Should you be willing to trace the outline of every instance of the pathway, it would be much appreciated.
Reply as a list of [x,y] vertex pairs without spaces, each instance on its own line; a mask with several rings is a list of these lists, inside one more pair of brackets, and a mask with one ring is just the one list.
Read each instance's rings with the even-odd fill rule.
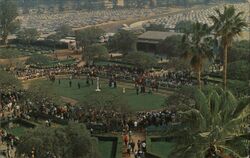
[[[146,139],[145,134],[146,133],[133,133],[132,138],[135,143],[135,150],[138,150],[137,144],[138,140],[142,141]],[[130,157],[127,153],[127,146],[126,148],[125,144],[123,144],[123,148],[122,153],[123,151],[122,156],[122,158],[134,158],[134,155],[131,151]]]

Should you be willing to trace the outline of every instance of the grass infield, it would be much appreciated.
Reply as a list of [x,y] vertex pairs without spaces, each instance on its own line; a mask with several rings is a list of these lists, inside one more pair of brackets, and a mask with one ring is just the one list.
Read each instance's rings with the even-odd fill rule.
[[[165,98],[164,96],[157,94],[148,94],[148,93],[136,95],[136,91],[132,86],[130,87],[126,87],[128,85],[124,85],[123,87],[122,83],[118,83],[116,88],[112,88],[108,87],[108,82],[105,80],[100,79],[101,90],[103,91],[99,92],[95,92],[96,86],[96,81],[94,81],[94,85],[87,86],[86,83],[86,79],[72,80],[72,85],[70,88],[69,84],[69,80],[67,79],[61,79],[60,85],[57,79],[54,83],[53,83],[47,80],[34,80],[32,84],[36,84],[47,85],[43,87],[49,87],[54,94],[59,97],[63,96],[64,97],[70,98],[76,100],[80,103],[81,103],[88,99],[90,94],[96,93],[97,96],[106,95],[112,95],[112,94],[120,97],[126,102],[130,110],[137,111],[149,110],[153,110],[162,108]],[[123,94],[123,89],[125,86],[127,91]],[[79,82],[81,87],[79,90],[78,86]]]

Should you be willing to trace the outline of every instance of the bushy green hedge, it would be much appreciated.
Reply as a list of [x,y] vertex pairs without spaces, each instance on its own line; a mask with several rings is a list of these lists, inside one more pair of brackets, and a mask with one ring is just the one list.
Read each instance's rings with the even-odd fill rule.
[[[57,41],[47,40],[39,40],[35,41],[32,41],[30,44],[30,46],[35,47],[39,47],[45,49],[45,48],[49,50],[52,49],[67,49],[68,47],[69,46],[65,43]],[[9,40],[9,43],[12,44],[13,44],[21,45],[26,46],[21,43],[23,43],[22,40],[16,39],[12,40]]]

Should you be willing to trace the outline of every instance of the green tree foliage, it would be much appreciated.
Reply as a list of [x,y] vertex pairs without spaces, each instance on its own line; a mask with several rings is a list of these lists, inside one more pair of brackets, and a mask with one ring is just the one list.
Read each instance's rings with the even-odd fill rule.
[[123,52],[125,54],[129,52],[130,52],[136,51],[136,44],[137,38],[135,34],[129,31],[123,30],[122,30],[117,33],[110,39],[109,44],[110,49],[115,50],[117,50]]
[[86,158],[99,158],[99,155],[97,151],[97,140],[91,138],[89,133],[84,125],[79,123],[70,123],[69,125],[62,127],[57,127],[53,128],[49,127],[45,128],[44,127],[38,128],[31,130],[25,135],[20,138],[20,143],[17,147],[17,151],[18,155],[24,154],[31,157],[31,152],[33,149],[35,153],[35,157],[40,158],[50,157],[77,158],[83,157]]
[[182,43],[185,50],[184,54],[183,55],[184,58],[190,59],[190,64],[193,69],[197,74],[197,79],[199,88],[201,88],[201,73],[204,66],[205,59],[213,60],[212,40],[212,38],[208,36],[210,32],[210,31],[207,24],[203,24],[196,22],[192,27],[191,33],[186,33],[183,37],[183,43]]
[[181,21],[177,22],[177,23],[175,27],[175,29],[177,32],[186,33],[190,33],[190,31],[191,31],[194,24],[194,22],[192,21]]
[[167,69],[171,69],[173,68],[177,71],[186,71],[186,70],[190,71],[191,69],[190,62],[187,60],[177,57],[175,58],[171,58],[171,60],[167,63],[162,65]]
[[58,27],[55,34],[52,34],[47,37],[48,40],[52,40],[54,44],[54,49],[56,45],[60,40],[60,39],[70,36],[72,36],[74,33],[71,26],[64,24]]
[[213,22],[214,23],[212,27],[213,31],[215,34],[215,38],[219,38],[221,39],[221,43],[220,44],[223,49],[223,83],[224,89],[226,89],[227,77],[227,73],[228,53],[228,47],[232,44],[234,37],[235,37],[241,33],[243,28],[248,26],[247,25],[247,24],[245,20],[244,20],[242,16],[243,16],[244,12],[237,12],[234,6],[225,6],[223,11],[222,13],[219,9],[215,9],[215,13],[216,11],[217,15],[210,16],[210,18]]
[[228,76],[230,79],[234,79],[246,81],[250,80],[250,62],[249,62],[246,60],[239,60],[241,61],[237,61],[235,62],[229,63],[228,68]]
[[182,36],[180,35],[174,35],[176,36],[171,36],[166,38],[165,40],[161,42],[157,48],[157,53],[161,54],[165,54],[170,57],[177,57],[181,56],[182,53],[183,55],[182,43],[181,45],[182,40]]
[[13,32],[16,31],[19,26],[19,21],[16,20],[16,18],[18,15],[16,3],[12,0],[1,0],[0,3],[0,35],[2,39],[3,44],[7,44],[8,35]]
[[33,28],[26,28],[18,32],[17,37],[18,39],[23,41],[27,44],[29,44],[33,41],[37,40],[39,37],[39,31],[38,33],[37,29]]
[[82,48],[82,51],[85,52],[85,50],[87,47],[91,45],[99,42],[99,38],[104,34],[104,31],[102,29],[95,27],[89,27],[91,28],[87,28],[76,32],[76,40],[79,47]]
[[149,25],[144,27],[146,30],[147,31],[168,31],[163,24],[157,24],[153,23]]
[[[237,41],[233,42],[232,46],[229,48],[228,53],[228,60],[229,64],[230,62],[234,62],[236,61],[249,59],[250,61],[250,43],[249,45],[250,41],[248,40],[244,40],[242,41]],[[222,55],[223,57],[223,54]]]
[[106,47],[99,44],[97,45],[92,45],[86,48],[86,52],[83,55],[84,59],[88,61],[93,61],[93,62],[97,60],[105,60],[109,58],[109,56],[108,51]]
[[237,100],[229,91],[218,91],[213,90],[207,93],[207,96],[203,91],[198,90],[194,93],[195,101],[195,105],[192,109],[178,113],[179,118],[181,122],[180,126],[176,127],[171,132],[175,138],[175,147],[170,155],[175,158],[195,158],[193,157],[199,158],[224,157],[230,154],[236,157],[246,157],[248,150],[248,145],[245,140],[246,140],[248,121],[247,123],[247,118],[250,114],[250,98],[245,98],[241,100]]
[[154,56],[153,54],[150,54],[142,52],[132,52],[134,53],[129,53],[124,57],[124,61],[131,64],[135,65],[137,67],[142,69],[151,68],[156,64],[157,64],[157,60]]
[[187,86],[189,87],[182,87],[172,94],[165,99],[165,104],[167,109],[174,111],[177,111],[188,110],[192,108],[193,108],[194,104],[194,97],[193,95],[195,90],[197,90],[193,87]]
[[51,59],[47,56],[39,54],[35,54],[31,56],[29,56],[31,57],[26,60],[26,64],[30,65],[34,65],[39,66],[50,64],[49,63]]
[[52,34],[47,37],[47,39],[53,42],[53,46],[55,50],[56,47],[56,44],[58,44],[61,38],[62,38],[60,34],[56,33],[54,34]]
[[21,83],[16,77],[11,74],[8,73],[8,72],[0,70],[0,83],[1,91],[5,92],[12,91],[19,89],[22,87],[21,84]]
[[61,26],[57,28],[56,33],[57,34],[62,38],[69,36],[72,36],[73,34],[73,32],[72,27],[66,24],[65,24],[61,25]]

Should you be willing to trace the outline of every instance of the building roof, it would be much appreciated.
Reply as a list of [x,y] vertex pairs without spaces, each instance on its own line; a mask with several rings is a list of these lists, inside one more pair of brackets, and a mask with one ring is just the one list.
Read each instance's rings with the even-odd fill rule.
[[168,37],[175,35],[180,35],[180,33],[170,32],[153,31],[152,31],[148,31],[144,33],[139,36],[138,35],[138,40],[153,40],[157,41],[164,40]]

